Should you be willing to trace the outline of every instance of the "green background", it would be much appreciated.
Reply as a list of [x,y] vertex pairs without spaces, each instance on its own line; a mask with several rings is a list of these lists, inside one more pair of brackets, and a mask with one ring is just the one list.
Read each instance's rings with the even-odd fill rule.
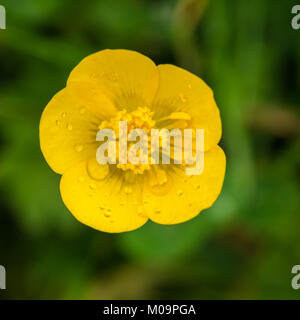
[[[291,288],[292,266],[300,263],[300,194],[299,190],[300,166],[299,108],[300,96],[300,32],[291,28],[291,8],[298,1],[168,0],[163,1],[129,0],[76,1],[72,0],[1,0],[7,11],[7,30],[0,30],[0,263],[7,269],[7,291],[0,291],[0,298],[21,299],[171,299],[179,298],[206,299],[299,299],[300,292]],[[227,155],[227,169],[223,191],[213,207],[201,213],[198,217],[181,225],[161,226],[150,222],[137,231],[121,234],[108,234],[96,231],[77,222],[63,205],[58,189],[60,177],[51,171],[40,152],[38,134],[39,118],[45,106],[53,95],[63,87],[72,68],[85,56],[106,48],[123,48],[136,50],[152,58],[155,63],[172,63],[188,69],[201,77],[213,88],[223,121],[223,136],[221,144]]]

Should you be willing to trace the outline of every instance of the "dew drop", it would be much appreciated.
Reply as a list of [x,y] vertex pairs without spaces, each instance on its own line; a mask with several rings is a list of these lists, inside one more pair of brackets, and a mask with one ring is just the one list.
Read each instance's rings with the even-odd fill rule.
[[82,176],[78,178],[78,181],[82,183],[83,182],[85,181],[85,178]]
[[143,218],[146,218],[146,216],[144,212],[144,208],[143,207],[139,207],[137,211],[138,215]]
[[105,210],[105,206],[102,204],[98,207],[102,210]]
[[190,90],[192,87],[192,86],[193,85],[189,84],[187,85]]
[[182,93],[180,93],[179,96],[180,99],[184,104],[187,100],[186,96]]
[[71,131],[72,131],[73,127],[72,124],[68,124],[67,127],[68,130]]
[[139,215],[140,213],[140,216],[143,212],[143,207],[139,207],[137,211]]
[[105,210],[104,215],[106,217],[111,217],[112,214],[110,210],[108,209],[109,210]]
[[82,113],[82,115],[86,112],[86,108],[85,107],[81,107],[79,111],[81,115]]
[[62,112],[61,115],[62,118],[65,118],[66,117],[66,113],[64,112]]
[[110,80],[115,81],[116,81],[119,76],[120,75],[116,72],[112,72],[112,74],[111,72],[109,76]]
[[132,192],[132,188],[130,186],[126,186],[124,190],[125,193],[127,194],[131,194]]
[[90,177],[94,180],[103,180],[109,173],[109,167],[107,164],[103,165],[100,165],[97,161],[96,159],[90,159],[87,163],[87,171]]
[[167,175],[165,171],[164,170],[160,170],[158,174],[158,181],[159,185],[164,185],[167,181]]
[[97,186],[93,183],[92,182],[89,186],[89,188],[93,190],[97,188]]
[[56,120],[56,125],[59,126],[61,125],[61,121],[60,120]]
[[156,214],[160,214],[161,212],[161,210],[160,209],[156,209],[155,212]]
[[90,192],[89,195],[91,197],[92,197],[96,194],[94,192]]
[[200,185],[196,185],[195,187],[198,191],[200,189]]
[[177,193],[178,197],[179,196],[183,195],[183,191],[182,190],[178,190]]
[[83,149],[83,145],[79,144],[75,145],[75,151],[77,152],[81,152]]

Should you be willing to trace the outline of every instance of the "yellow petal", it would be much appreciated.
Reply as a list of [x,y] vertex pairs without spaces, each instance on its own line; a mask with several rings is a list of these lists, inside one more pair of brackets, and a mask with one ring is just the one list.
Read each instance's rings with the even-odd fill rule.
[[153,103],[153,109],[155,112],[155,119],[160,118],[171,117],[175,114],[186,114],[191,116],[191,125],[188,126],[198,129],[204,129],[204,146],[205,150],[209,150],[213,146],[217,145],[221,137],[221,122],[219,112],[214,99],[212,90],[197,76],[187,71],[172,65],[159,65],[158,67],[160,78],[158,91]]
[[137,52],[128,50],[103,50],[87,57],[81,61],[77,67],[72,71],[68,81],[68,85],[73,82],[89,81],[97,84],[98,88],[111,98],[115,105],[122,109],[133,110],[137,107],[149,106],[153,100],[156,91],[158,86],[158,73],[156,65],[147,57]]
[[[66,172],[62,177],[60,186],[61,194],[63,201],[72,214],[81,222],[95,229],[106,232],[121,232],[134,230],[142,226],[148,219],[144,213],[141,193],[140,182],[132,183],[128,183],[122,180],[122,175],[116,173],[119,171],[111,166],[107,172],[107,166],[99,165],[95,170],[95,160],[91,160],[81,162]],[[104,170],[103,174],[100,173]]]
[[42,115],[40,123],[40,141],[41,149],[48,164],[56,172],[62,174],[70,167],[76,163],[96,155],[96,147],[97,149],[96,136],[98,126],[103,119],[107,119],[116,113],[115,108],[111,101],[98,90],[90,84],[82,83],[76,83],[65,88],[54,96],[45,109]]
[[202,210],[210,207],[214,202],[220,193],[222,187],[225,171],[226,160],[223,150],[217,146],[205,152],[204,159],[204,170],[201,175],[187,176],[183,167],[173,166],[175,171],[171,176],[169,172],[168,180],[170,180],[167,193],[154,192],[153,187],[147,182],[145,182],[144,201],[144,205],[149,218],[156,223],[165,224],[174,224],[186,221],[194,217]]

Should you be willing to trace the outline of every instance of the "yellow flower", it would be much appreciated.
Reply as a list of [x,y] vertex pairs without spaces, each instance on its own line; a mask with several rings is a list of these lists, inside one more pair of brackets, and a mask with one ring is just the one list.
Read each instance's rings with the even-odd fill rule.
[[[51,168],[57,173],[62,175],[60,186],[60,190],[63,201],[74,216],[81,222],[96,229],[107,232],[122,232],[137,229],[146,223],[148,219],[161,224],[174,224],[186,221],[194,217],[202,210],[212,206],[221,191],[225,172],[225,155],[221,148],[217,145],[221,137],[221,123],[219,111],[214,100],[212,90],[198,77],[178,67],[171,65],[156,65],[148,58],[136,52],[127,50],[104,50],[86,57],[71,73],[65,88],[54,96],[43,112],[40,123],[40,145],[45,158]],[[185,165],[169,164],[110,164],[100,165],[96,160],[96,151],[100,144],[96,139],[97,131],[102,128],[117,128],[119,120],[127,120],[129,128],[142,128],[148,132],[153,128],[179,128],[204,129],[204,169],[201,175],[185,175]]]

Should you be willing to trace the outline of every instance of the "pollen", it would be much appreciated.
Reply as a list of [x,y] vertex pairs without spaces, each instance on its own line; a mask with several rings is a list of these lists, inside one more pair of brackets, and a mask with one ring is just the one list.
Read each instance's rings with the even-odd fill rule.
[[[155,126],[155,122],[153,119],[154,112],[147,107],[138,107],[135,111],[129,112],[125,109],[120,110],[115,117],[107,121],[107,120],[102,121],[98,127],[100,130],[108,128],[113,129],[116,134],[117,142],[118,147],[119,145],[119,138],[120,140],[119,131],[119,121],[127,121],[127,134],[126,132],[127,138],[130,131],[138,128],[144,130],[148,134],[150,134],[151,130]],[[146,164],[141,163],[135,164],[130,163],[128,160],[126,164],[117,163],[117,168],[126,171],[130,170],[135,174],[142,174],[146,171],[150,170],[150,166],[151,165],[147,164],[151,162],[151,153],[150,149],[151,145],[151,141],[145,140],[144,142],[148,149],[148,163]],[[129,141],[127,148],[127,154],[134,143]],[[117,158],[119,161],[119,155],[117,152]]]

